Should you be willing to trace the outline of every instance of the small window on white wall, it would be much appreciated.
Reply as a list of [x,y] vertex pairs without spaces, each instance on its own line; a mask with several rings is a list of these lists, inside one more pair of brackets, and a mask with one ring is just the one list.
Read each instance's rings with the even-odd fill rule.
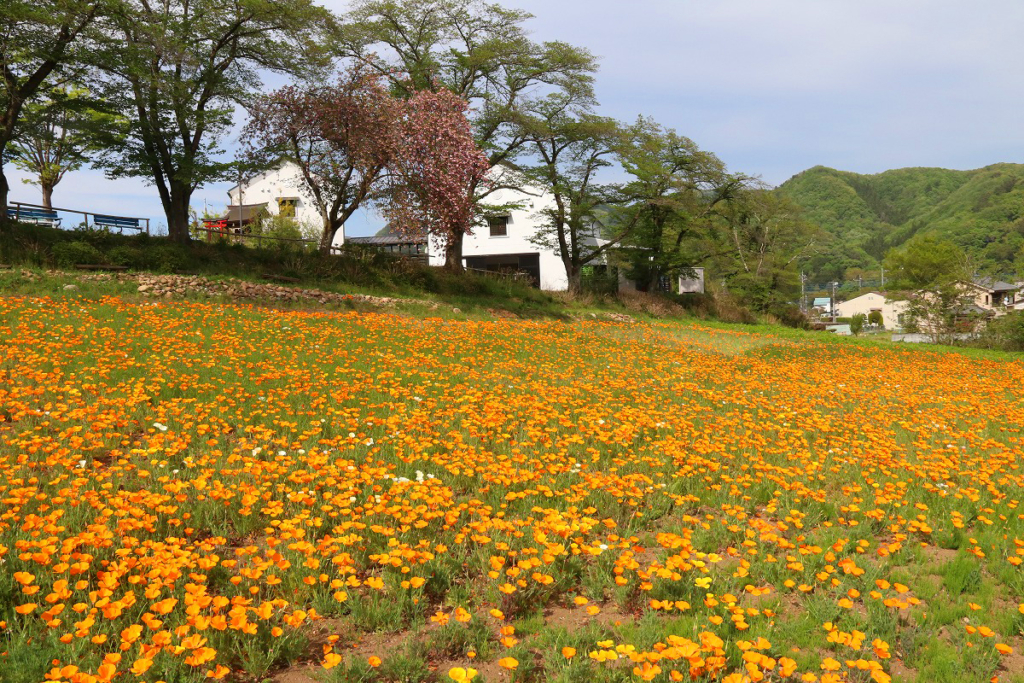
[[509,216],[492,216],[487,219],[491,237],[503,237],[507,236],[507,228],[509,221]]

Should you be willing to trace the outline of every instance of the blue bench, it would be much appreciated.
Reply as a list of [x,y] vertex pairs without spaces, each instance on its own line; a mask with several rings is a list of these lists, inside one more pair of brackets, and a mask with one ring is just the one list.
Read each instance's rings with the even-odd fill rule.
[[17,221],[42,225],[46,225],[52,227],[60,225],[61,220],[56,211],[40,208],[17,206],[8,206],[7,211],[8,217]]
[[115,228],[119,230],[128,229],[140,230],[140,222],[138,218],[130,218],[102,215],[93,215],[93,227]]

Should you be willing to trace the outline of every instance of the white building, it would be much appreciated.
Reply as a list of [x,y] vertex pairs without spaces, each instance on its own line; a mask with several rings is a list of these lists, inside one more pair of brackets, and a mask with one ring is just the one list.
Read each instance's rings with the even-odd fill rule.
[[907,301],[895,301],[889,300],[882,294],[875,292],[871,292],[844,302],[836,303],[836,312],[838,317],[848,318],[862,313],[866,317],[876,310],[882,314],[883,326],[888,330],[898,330],[902,328],[901,316],[905,314],[909,306]]
[[[554,197],[540,189],[528,190],[501,189],[488,196],[486,200],[489,205],[509,207],[487,217],[485,224],[474,226],[472,234],[466,236],[463,245],[463,263],[466,268],[480,271],[528,273],[535,284],[544,290],[563,291],[568,289],[568,277],[556,246],[537,245],[533,240],[541,231],[545,222],[544,211],[555,207]],[[279,168],[263,172],[246,181],[240,193],[237,185],[228,192],[231,203],[224,218],[231,224],[240,213],[245,221],[264,209],[271,215],[293,215],[298,222],[321,226],[322,220],[316,208],[305,197],[300,169],[295,163],[287,162]],[[335,237],[334,246],[340,246],[347,241],[412,255],[426,252],[429,265],[442,266],[445,259],[444,250],[430,240],[391,236],[345,238],[343,226]],[[492,169],[492,179],[501,183],[501,174],[514,172],[503,167]],[[605,240],[589,236],[586,240],[588,249],[603,244]],[[607,260],[600,258],[587,265],[604,266]]]
[[[261,172],[246,180],[242,186],[236,185],[228,191],[229,205],[223,219],[230,225],[241,217],[244,225],[260,213],[265,212],[272,216],[284,216],[294,218],[300,226],[310,226],[317,235],[322,230],[323,220],[318,209],[308,198],[308,192],[304,187],[304,181],[299,166],[292,162],[286,162],[277,168]],[[336,233],[333,246],[338,247],[344,243],[344,228]]]
[[[471,234],[463,239],[463,264],[468,269],[486,271],[524,272],[529,274],[536,285],[544,290],[563,291],[568,289],[568,279],[565,267],[555,247],[541,246],[532,241],[543,229],[545,219],[542,212],[554,208],[554,197],[542,191],[530,192],[502,188],[487,197],[487,204],[514,207],[488,216],[485,225],[475,226]],[[429,264],[439,266],[444,265],[444,251],[433,244],[428,244]],[[594,246],[604,241],[589,239],[589,246]]]

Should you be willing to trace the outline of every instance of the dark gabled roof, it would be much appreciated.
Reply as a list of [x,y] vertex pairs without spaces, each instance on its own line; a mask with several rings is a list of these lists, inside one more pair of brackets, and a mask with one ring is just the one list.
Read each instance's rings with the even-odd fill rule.
[[[267,209],[267,203],[242,205],[241,210],[241,219],[243,223],[251,222],[257,214]],[[232,222],[239,222],[239,208],[236,204],[227,207],[225,214],[216,218],[206,219],[207,222],[224,221]]]
[[1018,285],[1012,284],[989,277],[982,277],[980,278],[976,278],[973,282],[974,285],[993,292],[1004,292],[1015,291],[1019,289]]
[[363,244],[381,246],[398,245],[425,244],[427,240],[426,236],[404,236],[392,234],[361,237],[351,237],[346,239],[346,242],[357,244]]

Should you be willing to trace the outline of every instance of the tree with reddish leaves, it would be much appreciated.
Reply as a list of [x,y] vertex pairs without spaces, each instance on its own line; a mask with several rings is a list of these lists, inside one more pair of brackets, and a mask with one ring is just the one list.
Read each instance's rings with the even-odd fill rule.
[[381,180],[394,154],[395,140],[403,103],[392,97],[382,85],[382,79],[357,68],[339,75],[336,81],[330,85],[287,86],[258,99],[251,111],[251,118],[243,133],[246,164],[255,167],[266,167],[288,161],[298,165],[301,177],[298,189],[318,210],[322,219],[320,250],[328,253],[337,232],[358,208],[373,201],[381,187]]
[[468,106],[465,100],[445,89],[418,91],[402,103],[402,116],[393,132],[393,156],[389,164],[387,200],[381,206],[396,232],[408,235],[425,235],[439,248],[443,248],[446,256],[445,268],[456,271],[463,270],[461,254],[465,235],[470,234],[479,206],[474,200],[472,189],[484,182],[489,165],[486,155],[477,147],[466,113]]

